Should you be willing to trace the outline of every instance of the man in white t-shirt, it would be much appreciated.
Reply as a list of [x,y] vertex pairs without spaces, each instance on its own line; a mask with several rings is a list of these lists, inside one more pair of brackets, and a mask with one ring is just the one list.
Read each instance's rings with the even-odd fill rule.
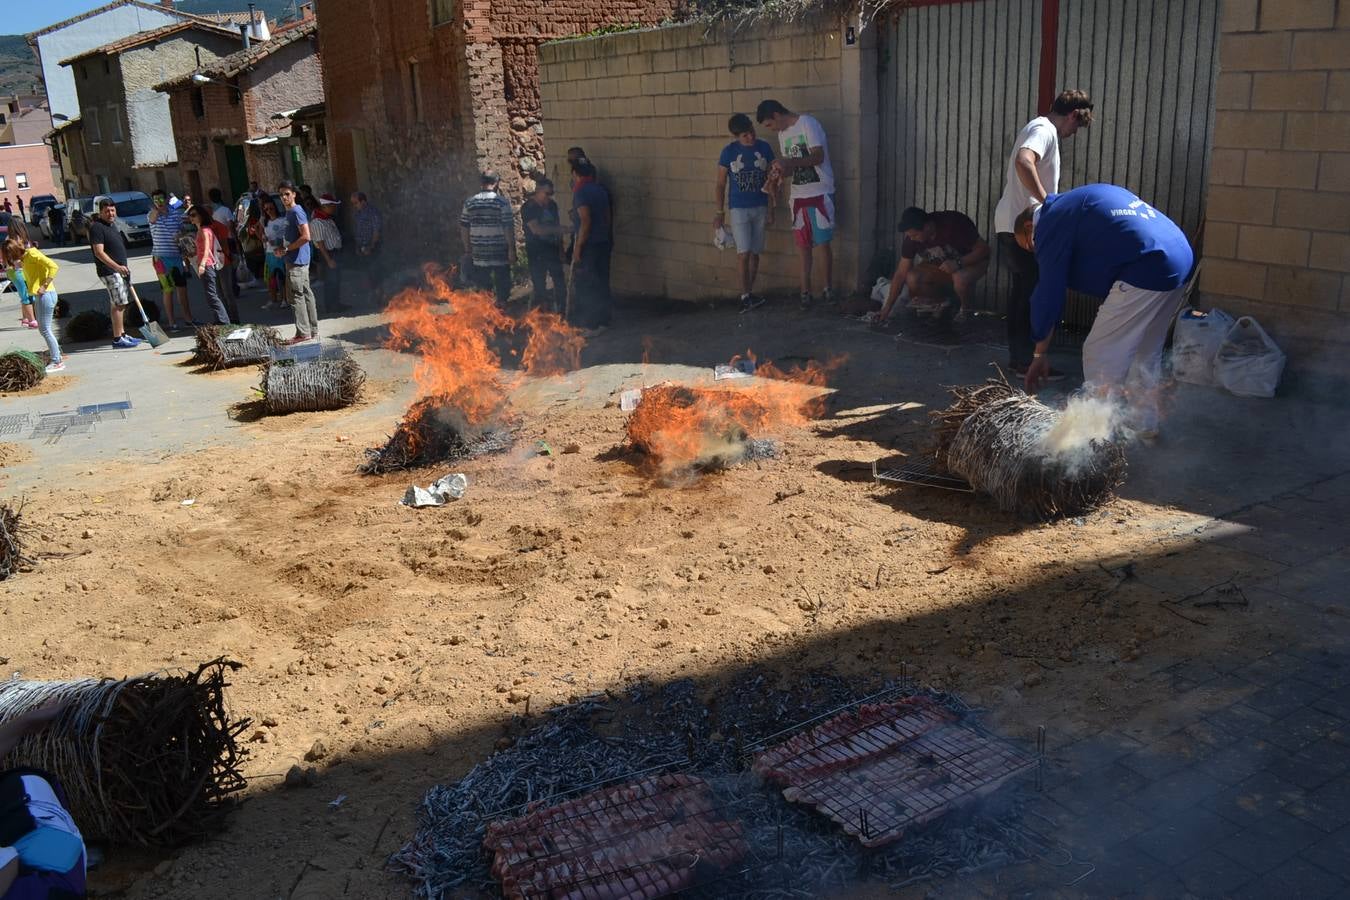
[[[1060,172],[1060,142],[1092,123],[1093,104],[1087,93],[1080,90],[1065,90],[1055,100],[1048,115],[1036,118],[1023,127],[1016,137],[1007,168],[1005,189],[995,212],[994,227],[1001,263],[1012,274],[1012,287],[1007,306],[1007,324],[1011,371],[1023,376],[1032,361],[1034,345],[1031,333],[1030,299],[1039,278],[1035,255],[1022,249],[1014,238],[1014,222],[1025,209],[1043,203],[1048,195],[1058,193]],[[1051,369],[1050,380],[1062,379],[1064,374]]]
[[760,125],[779,134],[781,154],[772,164],[772,170],[789,180],[794,234],[801,265],[801,307],[806,310],[812,303],[813,248],[821,247],[824,278],[823,299],[828,303],[835,300],[832,288],[832,241],[835,218],[834,194],[835,184],[825,131],[818,121],[810,115],[793,113],[776,100],[764,100],[757,106],[756,118]]

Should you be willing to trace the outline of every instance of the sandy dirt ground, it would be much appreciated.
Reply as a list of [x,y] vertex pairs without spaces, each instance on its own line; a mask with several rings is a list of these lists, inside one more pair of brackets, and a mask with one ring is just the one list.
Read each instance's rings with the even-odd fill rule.
[[[396,505],[409,481],[428,482],[442,469],[372,478],[353,474],[364,447],[381,443],[390,424],[361,423],[350,411],[261,420],[249,445],[170,458],[151,468],[107,465],[97,489],[33,491],[25,512],[37,569],[0,586],[8,671],[45,680],[183,666],[224,654],[246,663],[233,679],[232,707],[255,723],[248,731],[250,789],[225,834],[168,856],[117,850],[94,875],[95,895],[130,897],[404,897],[409,884],[383,868],[385,858],[413,833],[415,804],[428,786],[463,773],[509,730],[514,716],[640,677],[693,676],[708,687],[752,664],[783,672],[819,665],[860,673],[908,671],[993,709],[991,724],[1021,738],[1044,722],[1062,739],[1147,716],[1151,689],[1144,660],[1195,647],[1196,635],[1158,607],[1158,589],[1193,582],[1201,587],[1232,575],[1221,551],[1199,547],[1193,534],[1203,516],[1124,500],[1082,520],[1028,528],[970,496],[874,486],[867,468],[879,444],[920,443],[926,413],[889,406],[831,410],[826,421],[779,435],[781,456],[670,488],[650,479],[638,457],[622,452],[625,414],[585,389],[580,374],[529,384],[514,401],[525,422],[513,453],[467,462],[468,496],[444,508],[416,511]],[[309,755],[322,774],[316,787],[283,789],[280,776]],[[1152,578],[1121,583],[1108,569],[1132,560],[1152,560]],[[1260,623],[1204,629],[1215,653]],[[1176,555],[1189,556],[1184,575],[1168,569]],[[382,383],[373,392],[408,391],[408,384]],[[554,456],[535,454],[539,439],[557,449]],[[215,375],[247,382],[253,373]]]

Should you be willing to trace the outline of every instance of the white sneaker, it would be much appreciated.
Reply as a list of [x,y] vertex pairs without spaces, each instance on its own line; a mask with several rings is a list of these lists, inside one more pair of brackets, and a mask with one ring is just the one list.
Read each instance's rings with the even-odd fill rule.
[[45,368],[45,372],[49,374],[62,372],[66,370],[66,366],[63,361],[48,364]]

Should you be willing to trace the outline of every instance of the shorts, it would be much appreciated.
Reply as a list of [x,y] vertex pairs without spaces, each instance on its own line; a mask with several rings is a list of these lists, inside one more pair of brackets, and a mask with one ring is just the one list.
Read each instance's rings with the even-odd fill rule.
[[126,307],[130,301],[127,278],[118,273],[113,273],[102,277],[103,284],[107,290],[111,305],[115,307]]
[[767,206],[733,208],[729,210],[728,223],[734,238],[738,254],[760,254],[764,252],[767,216],[768,210]]
[[832,240],[834,228],[835,211],[833,195],[821,195],[812,197],[793,199],[793,224],[794,236],[797,246],[804,248],[829,244]]
[[175,287],[185,287],[187,282],[185,268],[181,256],[153,256],[153,265],[158,277],[159,283],[164,291],[171,291]]

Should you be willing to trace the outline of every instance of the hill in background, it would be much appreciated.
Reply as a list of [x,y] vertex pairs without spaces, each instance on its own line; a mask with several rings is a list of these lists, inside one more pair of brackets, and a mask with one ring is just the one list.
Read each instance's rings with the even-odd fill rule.
[[[0,95],[31,92],[35,83],[40,86],[40,73],[34,54],[22,35],[0,35]],[[178,0],[176,7],[179,11],[192,14],[244,11],[248,8],[248,0]],[[255,7],[271,21],[281,21],[294,16],[297,4],[291,0],[254,0]]]

